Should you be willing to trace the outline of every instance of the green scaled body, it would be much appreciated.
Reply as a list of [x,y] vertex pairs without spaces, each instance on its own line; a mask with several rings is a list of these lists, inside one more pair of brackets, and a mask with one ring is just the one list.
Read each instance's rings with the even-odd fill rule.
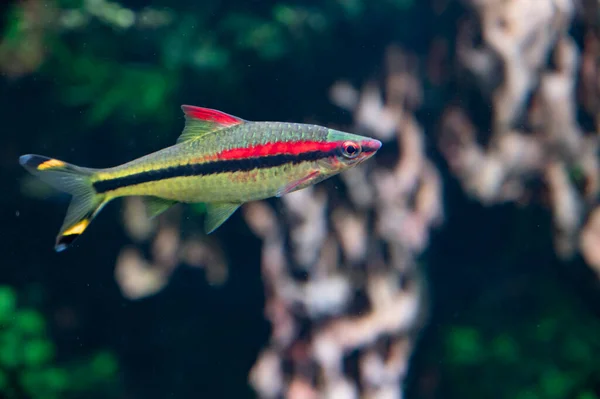
[[177,203],[207,203],[206,233],[212,232],[231,216],[239,206],[245,202],[280,196],[322,181],[371,157],[381,146],[380,141],[314,125],[278,122],[251,122],[214,110],[183,105],[186,121],[185,128],[175,145],[116,167],[101,169],[83,168],[58,160],[35,155],[23,155],[19,162],[30,172],[56,187],[73,195],[73,200],[57,239],[56,250],[65,249],[81,234],[104,205],[115,198],[126,196],[145,196],[150,215],[157,215]]

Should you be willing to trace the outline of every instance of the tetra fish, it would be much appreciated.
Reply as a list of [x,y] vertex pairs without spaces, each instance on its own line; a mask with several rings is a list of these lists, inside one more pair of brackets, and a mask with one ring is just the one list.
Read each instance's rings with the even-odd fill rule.
[[19,157],[20,164],[31,173],[56,188],[73,196],[62,226],[56,238],[55,251],[61,251],[67,248],[86,230],[93,219],[110,200],[125,196],[144,196],[150,216],[156,216],[177,203],[206,203],[207,209],[204,224],[205,233],[211,233],[223,223],[245,202],[281,196],[320,182],[358,164],[374,155],[382,145],[379,140],[310,124],[275,122],[253,122],[212,109],[183,105],[185,123],[183,131],[174,145],[118,166],[102,169],[80,167],[60,160],[31,154]]

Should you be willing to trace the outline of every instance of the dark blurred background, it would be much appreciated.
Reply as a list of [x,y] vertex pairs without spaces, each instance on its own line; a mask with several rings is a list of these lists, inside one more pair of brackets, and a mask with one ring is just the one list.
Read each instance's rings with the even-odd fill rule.
[[[600,102],[598,1],[460,0],[189,1],[26,0],[1,2],[0,97],[2,184],[0,302],[0,398],[250,398],[254,397],[594,399],[600,397],[600,285],[600,215],[596,209],[599,181],[597,151]],[[70,251],[54,253],[54,240],[70,199],[33,179],[18,164],[19,154],[36,153],[91,167],[111,167],[173,144],[183,128],[182,103],[212,108],[248,119],[315,123],[380,138],[385,144],[371,164],[300,194],[309,213],[321,208],[328,221],[324,228],[291,199],[250,204],[209,237],[201,235],[202,207],[179,207],[149,223],[136,199],[111,202]],[[327,302],[339,293],[343,307]],[[298,252],[316,254],[303,262]],[[323,269],[338,279],[321,279]]]

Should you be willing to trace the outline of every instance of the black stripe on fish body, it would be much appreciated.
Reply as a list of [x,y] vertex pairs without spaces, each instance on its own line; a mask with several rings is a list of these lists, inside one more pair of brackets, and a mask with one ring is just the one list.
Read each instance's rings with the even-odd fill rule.
[[249,158],[229,160],[219,160],[202,163],[196,163],[169,167],[161,169],[146,171],[139,173],[94,182],[94,188],[99,193],[104,193],[125,187],[172,178],[180,177],[201,176],[232,172],[244,172],[264,168],[269,168],[282,166],[289,163],[294,164],[309,161],[315,161],[329,157],[338,154],[338,149],[330,151],[318,151],[308,152],[296,155],[288,154],[281,154],[262,157]]

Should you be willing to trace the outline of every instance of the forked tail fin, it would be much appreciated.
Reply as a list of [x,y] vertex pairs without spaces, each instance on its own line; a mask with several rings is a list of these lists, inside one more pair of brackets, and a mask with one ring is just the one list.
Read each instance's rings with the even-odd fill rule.
[[92,220],[100,211],[107,201],[104,195],[95,192],[91,178],[97,170],[80,167],[58,160],[37,155],[28,154],[20,157],[19,162],[26,170],[57,189],[72,194],[72,199],[68,209],[62,226],[56,238],[55,250],[59,252],[68,248],[86,229]]

